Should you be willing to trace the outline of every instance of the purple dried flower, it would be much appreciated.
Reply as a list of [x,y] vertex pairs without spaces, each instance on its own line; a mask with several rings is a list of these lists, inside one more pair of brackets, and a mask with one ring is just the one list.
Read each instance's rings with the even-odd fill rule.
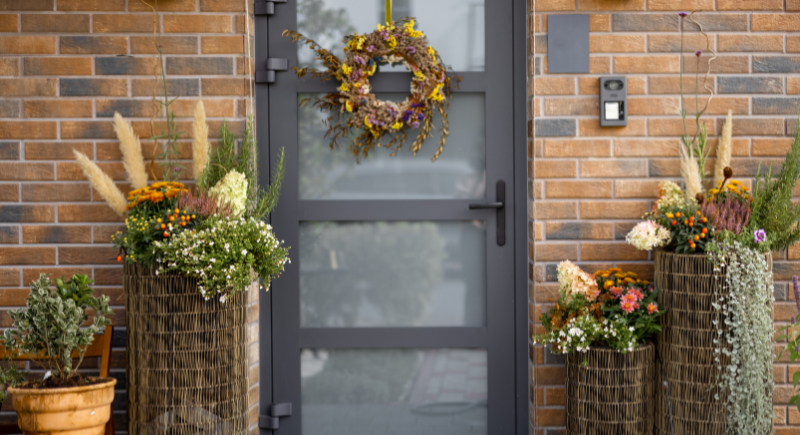
[[695,52],[695,56],[700,57],[702,54],[703,53],[702,50],[698,50]]
[[415,121],[412,123],[412,127],[415,128],[419,128],[420,126],[420,125],[419,121]]
[[390,117],[395,118],[398,113],[394,106],[390,105],[387,105],[386,107],[387,113],[388,113]]
[[409,46],[405,48],[407,50],[409,54],[413,54],[416,53],[416,48],[412,46]]
[[174,166],[173,171],[177,173],[178,172],[180,172],[180,168],[179,167],[175,167]]
[[425,114],[424,113],[420,113],[417,115],[417,119],[419,120],[423,120],[425,118]]
[[358,64],[362,65],[366,65],[366,60],[360,56],[355,56],[354,59],[354,61]]
[[372,53],[376,48],[375,45],[371,45],[367,47],[367,51],[368,53]]
[[384,40],[388,40],[389,39],[391,35],[390,35],[389,31],[384,29],[383,31],[382,29],[380,33]]
[[762,229],[757,229],[759,230],[754,231],[755,242],[757,243],[761,243],[766,242],[767,236],[766,232]]
[[403,118],[404,123],[408,123],[408,122],[410,118],[413,114],[413,111],[409,110],[407,110],[404,115]]
[[681,12],[677,15],[679,15],[679,17],[684,18],[689,14],[685,12]]

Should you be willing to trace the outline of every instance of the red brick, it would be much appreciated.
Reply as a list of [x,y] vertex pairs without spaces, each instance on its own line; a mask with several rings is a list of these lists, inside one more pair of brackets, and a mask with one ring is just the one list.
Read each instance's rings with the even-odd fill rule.
[[753,138],[752,151],[753,156],[785,156],[789,150],[793,141],[791,138]]
[[62,36],[59,38],[60,54],[128,54],[128,36]]
[[641,219],[643,215],[649,211],[648,205],[648,201],[582,201],[580,204],[580,219]]
[[0,205],[0,222],[9,223],[30,223],[34,222],[41,223],[55,222],[55,208],[50,205],[27,205],[7,204],[5,205]]
[[165,15],[163,18],[164,31],[168,33],[229,33],[233,30],[231,17],[226,15]]
[[795,32],[800,31],[800,15],[796,14],[782,14],[753,14],[752,21],[753,19],[752,30],[755,32]]
[[152,33],[154,30],[153,14],[94,14],[92,18],[93,33]]
[[106,244],[110,243],[112,236],[119,232],[125,232],[125,225],[93,225],[93,243],[97,243]]
[[31,268],[23,268],[22,270],[23,284],[26,285],[33,281],[38,279],[42,272],[52,279],[64,277],[71,277],[77,274],[83,274],[91,276],[92,272],[91,268],[58,267],[52,267],[48,268],[40,267],[35,267]]
[[5,181],[42,181],[54,179],[54,172],[52,163],[16,163],[0,162],[0,180]]
[[48,264],[55,265],[56,252],[55,248],[49,247],[0,247],[0,265],[43,265]]
[[[160,39],[162,46],[162,54],[198,54],[198,36],[162,36]],[[157,48],[152,36],[131,36],[131,53],[136,54],[157,54]]]
[[545,139],[544,144],[543,153],[544,157],[611,157],[611,141],[606,139]]
[[201,47],[202,53],[207,54],[239,54],[244,53],[244,36],[202,36]]
[[546,222],[546,234],[548,240],[613,240],[614,237],[613,224],[609,223],[585,222],[552,222]]
[[17,78],[13,79],[0,79],[0,97],[30,97],[34,96],[39,97],[56,96],[57,90],[57,79],[53,78]]
[[647,260],[647,251],[641,251],[623,241],[618,243],[581,243],[580,247],[581,251],[580,260],[585,261],[606,261],[629,260]]
[[20,286],[20,269],[16,268],[2,268],[0,271],[0,286]]
[[50,244],[61,243],[91,243],[91,226],[60,226],[38,225],[34,226],[26,225],[23,228],[23,244],[29,244],[46,243]]
[[60,95],[73,97],[78,96],[128,96],[128,79],[96,78],[62,78],[60,81]]
[[18,24],[19,16],[15,14],[0,14],[0,32],[18,32],[19,30]]
[[579,116],[584,115],[595,116],[599,116],[599,103],[598,98],[587,98],[550,98],[545,100],[545,116]]
[[719,34],[718,48],[720,52],[783,52],[783,35],[762,35],[740,34]]
[[561,180],[547,181],[545,188],[545,194],[547,198],[610,198],[612,195],[612,185],[611,181],[583,181],[577,180],[573,181]]
[[729,109],[735,115],[748,115],[750,111],[750,98],[746,96],[740,97],[725,97],[715,96],[708,102],[708,96],[701,96],[696,106],[694,95],[685,97],[685,107],[688,115],[693,116],[696,112],[698,105],[701,112],[705,109],[704,115],[727,115]]
[[590,34],[590,53],[616,53],[633,52],[642,53],[646,51],[645,35],[607,34]]
[[678,73],[680,68],[680,61],[678,56],[666,55],[661,56],[614,56],[614,70],[616,74],[637,73],[655,73],[659,74],[670,73]]
[[577,248],[577,244],[573,243],[544,243],[537,243],[534,245],[536,261],[551,261],[574,260],[578,260]]
[[579,119],[579,133],[581,137],[614,136],[644,136],[646,124],[644,119],[638,118],[630,118],[627,126],[623,127],[601,127],[598,119]]
[[[70,162],[58,162],[57,164],[58,181],[86,181],[84,176],[78,164]],[[125,180],[126,176],[126,173],[121,162],[105,163],[107,162],[98,162],[97,165],[113,180],[118,181]]]
[[[736,118],[733,123],[733,136],[782,136],[785,130],[784,121],[782,118]],[[721,121],[719,127],[721,130]]]
[[68,265],[84,265],[107,264],[117,264],[118,249],[114,247],[85,246],[79,247],[64,247],[62,246],[58,248],[59,264]]
[[539,160],[534,163],[534,173],[532,178],[542,179],[553,178],[575,178],[577,171],[577,163],[573,160]]
[[89,156],[93,155],[94,145],[90,142],[26,142],[25,147],[25,160],[74,160],[74,155],[72,150],[75,149]]
[[645,11],[645,0],[619,0],[615,1],[601,0],[580,0],[578,3],[578,9],[581,11]]
[[81,139],[85,138],[94,139],[115,139],[116,135],[113,129],[113,124],[111,120],[105,121],[61,121],[61,139]]
[[0,202],[19,202],[19,184],[7,184],[3,183],[5,184],[0,184]]
[[68,14],[57,13],[53,14],[22,14],[21,19],[21,32],[42,33],[49,32],[72,33],[88,33],[90,30],[90,16],[86,14]]
[[93,105],[91,100],[73,100],[59,99],[57,100],[27,100],[24,104],[24,116],[27,118],[89,118],[93,116]]
[[67,204],[60,204],[58,207],[58,216],[59,222],[64,223],[102,222],[121,222],[125,220],[104,204],[79,205]]
[[537,77],[534,82],[534,95],[575,95],[575,79],[572,77],[563,77],[555,76],[553,77]]
[[[710,74],[750,73],[750,60],[748,56],[732,55],[722,55],[717,57],[710,64]],[[712,58],[710,55],[703,54],[699,59],[694,55],[688,55],[684,56],[684,74],[693,74],[698,71],[701,76],[709,72],[709,63]]]
[[[115,143],[97,143],[97,161],[108,160],[122,160],[122,155],[118,143],[114,142]],[[159,144],[158,149],[154,150],[155,144],[151,141],[144,141],[142,144],[142,152],[146,159],[148,159],[152,156],[161,154],[163,151],[163,142]],[[191,159],[191,142],[180,142],[178,148],[180,159]]]
[[645,177],[648,175],[647,161],[642,159],[609,159],[605,160],[585,160],[581,162],[580,173],[581,178],[622,178]]
[[680,34],[648,34],[648,51],[653,53],[660,52],[673,52],[677,53],[682,52],[693,52],[699,49],[706,50],[709,44],[713,46],[714,40],[713,34],[708,37],[701,34],[687,34],[685,33],[682,38]]
[[615,198],[655,198],[657,195],[657,187],[660,180],[616,180],[614,183],[614,188]]
[[242,2],[226,0],[200,0],[200,12],[245,12],[245,4]]
[[33,183],[26,183],[22,185],[22,202],[82,202],[91,200],[91,191],[88,183],[84,184],[77,184],[71,183],[67,184],[57,183],[49,183],[45,184]]
[[536,0],[535,4],[535,8],[536,12],[559,11],[572,11],[576,10],[575,6],[575,2],[571,0]]
[[74,0],[62,1],[64,0],[57,2],[57,10],[62,11],[124,11],[126,0]]
[[18,76],[20,69],[20,63],[18,58],[4,57],[6,58],[0,58],[0,76]]
[[94,269],[94,277],[96,285],[117,285],[121,286],[123,283],[123,271],[122,267],[98,267]]
[[[685,124],[685,129],[683,120],[679,118],[650,118],[647,120],[648,126],[648,132],[650,136],[675,136],[680,137],[686,131],[688,135],[693,135],[697,132],[697,128],[696,124],[692,118],[687,118]],[[704,124],[709,135],[715,134],[715,120],[706,118],[701,120],[701,125]]]
[[[648,89],[651,94],[680,94],[680,81],[678,76],[653,76],[649,78],[649,84]],[[690,75],[683,78],[683,86],[686,94],[693,93],[696,85],[702,95],[708,92],[703,91],[705,85],[708,84],[712,90],[715,89],[713,78],[711,76],[707,82],[702,75],[696,82],[694,75]]]
[[249,92],[246,79],[240,78],[204,78],[201,80],[202,88],[202,92],[204,96],[247,96]]
[[9,54],[56,54],[56,49],[57,41],[55,36],[29,36],[0,36],[0,54],[8,55]]
[[679,139],[616,139],[614,143],[614,156],[625,157],[678,157],[680,150],[680,143]]
[[[599,77],[579,77],[578,87],[580,95],[599,95]],[[639,77],[629,76],[627,82],[629,95],[642,95],[646,93],[646,79],[643,77]]]
[[547,219],[578,219],[577,206],[577,202],[569,201],[539,201],[534,204],[535,212],[534,218],[538,220]]
[[56,125],[56,121],[0,121],[0,139],[55,139],[57,136]]
[[[160,12],[175,11],[197,11],[196,0],[174,0],[166,1],[162,0],[158,2],[158,9]],[[128,9],[129,11],[152,12],[152,7],[155,6],[155,0],[144,0],[144,4],[141,0],[129,1]]]
[[628,103],[628,116],[649,115],[674,115],[680,113],[680,101],[679,97],[643,97],[639,98],[629,98]]
[[736,10],[747,11],[770,10],[783,10],[783,0],[718,0],[717,7],[718,10]]
[[695,10],[702,10],[706,11],[714,9],[714,0],[648,0],[647,10],[651,11],[682,11],[686,10],[690,11]]

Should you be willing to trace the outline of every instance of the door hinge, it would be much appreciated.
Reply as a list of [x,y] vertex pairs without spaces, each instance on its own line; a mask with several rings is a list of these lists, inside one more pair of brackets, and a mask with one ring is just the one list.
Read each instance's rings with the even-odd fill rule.
[[277,403],[275,404],[271,404],[267,409],[267,415],[259,415],[259,428],[264,429],[275,430],[279,429],[279,418],[293,415],[292,414],[292,403]]
[[266,70],[256,70],[256,83],[262,84],[265,83],[270,84],[275,82],[276,76],[275,71],[284,71],[288,70],[288,60],[284,58],[268,58],[266,62]]
[[273,15],[275,12],[275,3],[286,3],[288,0],[270,0],[268,1],[258,1],[254,3],[254,15],[258,16],[269,15]]

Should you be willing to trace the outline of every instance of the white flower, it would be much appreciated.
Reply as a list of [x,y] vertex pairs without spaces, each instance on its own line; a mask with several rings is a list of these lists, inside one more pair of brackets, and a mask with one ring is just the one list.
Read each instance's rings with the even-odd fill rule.
[[626,236],[626,241],[638,249],[649,251],[656,247],[664,246],[671,238],[670,231],[657,223],[649,220],[638,223]]
[[220,295],[220,302],[224,304],[226,301],[226,295],[222,295],[221,297]]
[[246,255],[248,251],[245,249],[242,250],[242,255]]

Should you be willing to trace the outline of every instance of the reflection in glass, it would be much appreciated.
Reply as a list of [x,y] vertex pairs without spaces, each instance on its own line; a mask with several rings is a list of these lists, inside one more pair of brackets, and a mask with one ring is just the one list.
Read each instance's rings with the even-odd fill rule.
[[299,238],[301,327],[402,327],[425,326],[484,326],[486,322],[486,237],[484,221],[466,222],[393,222],[301,223]]
[[[328,115],[307,104],[299,108],[299,195],[302,200],[325,199],[479,199],[485,196],[486,135],[485,130],[485,99],[483,94],[453,93],[448,113],[450,132],[444,150],[437,161],[432,163],[431,159],[438,147],[441,118],[435,113],[434,133],[426,140],[416,157],[407,149],[413,142],[417,131],[412,129],[404,146],[394,157],[384,148],[373,149],[368,157],[358,163],[348,148],[349,138],[342,139],[337,149],[331,150],[329,140],[324,137],[328,128],[322,122]],[[379,98],[395,101],[404,100],[405,94],[379,94]],[[318,95],[300,94],[298,99],[315,98]]]
[[481,349],[437,349],[427,350],[405,349],[357,350],[347,349],[303,349],[301,354],[302,388],[302,431],[304,435],[446,435],[487,434],[487,362],[486,351]]
[[[456,71],[483,71],[485,62],[484,11],[484,0],[394,0],[393,18],[413,17],[417,19],[418,26],[427,36],[430,44],[441,54],[446,64],[450,65]],[[344,46],[342,40],[345,35],[370,32],[376,29],[376,24],[384,22],[385,0],[298,0],[298,32],[316,41],[323,47],[335,54],[340,55]],[[324,68],[320,62],[314,60],[314,53],[307,46],[298,44],[298,61],[301,66],[313,66],[320,69]],[[406,71],[405,67],[401,65],[391,66],[386,65],[381,67],[382,71]]]

